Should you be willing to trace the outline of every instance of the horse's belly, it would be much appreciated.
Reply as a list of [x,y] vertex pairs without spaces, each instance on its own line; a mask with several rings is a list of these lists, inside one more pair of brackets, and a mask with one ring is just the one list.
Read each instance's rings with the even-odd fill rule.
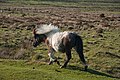
[[58,45],[57,46],[53,46],[53,48],[56,52],[60,51],[58,52],[63,52],[64,54],[65,50],[64,46]]

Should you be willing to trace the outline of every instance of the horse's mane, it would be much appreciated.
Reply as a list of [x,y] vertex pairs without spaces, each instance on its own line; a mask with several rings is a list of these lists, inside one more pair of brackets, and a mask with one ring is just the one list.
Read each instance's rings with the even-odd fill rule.
[[50,24],[49,25],[45,24],[44,25],[40,25],[36,26],[38,27],[36,30],[36,34],[50,34],[48,33],[52,34],[50,33],[55,33],[60,31],[58,27]]

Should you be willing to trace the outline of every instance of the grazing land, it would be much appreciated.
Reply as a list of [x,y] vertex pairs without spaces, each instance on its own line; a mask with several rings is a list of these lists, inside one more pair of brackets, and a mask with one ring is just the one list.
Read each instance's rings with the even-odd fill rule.
[[[62,80],[60,79],[67,80],[119,80],[120,78],[120,1],[118,0],[0,0],[0,80]],[[68,67],[65,69],[60,69],[58,65],[54,63],[53,65],[49,65],[47,64],[49,60],[47,53],[47,47],[43,44],[36,48],[32,47],[32,41],[33,37],[32,30],[36,25],[45,24],[50,24],[50,23],[57,26],[63,31],[67,30],[76,32],[82,37],[84,45],[84,54],[89,66],[89,67],[88,71],[83,71],[83,66],[78,56],[74,50],[73,48],[72,53],[72,58],[69,63]],[[65,58],[65,54],[60,52],[55,54],[58,58],[61,63],[62,65],[63,63]]]

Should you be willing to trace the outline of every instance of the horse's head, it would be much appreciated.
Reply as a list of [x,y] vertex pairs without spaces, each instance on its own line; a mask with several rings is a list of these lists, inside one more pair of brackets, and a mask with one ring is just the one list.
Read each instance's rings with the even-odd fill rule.
[[45,42],[46,38],[51,35],[56,34],[54,33],[59,32],[59,28],[53,25],[49,24],[50,25],[45,24],[43,25],[38,25],[36,29],[35,27],[33,30],[34,38],[33,42],[33,46],[36,47],[42,42]]
[[46,38],[46,35],[42,34],[37,34],[35,28],[33,31],[34,37],[33,42],[33,46],[36,47],[42,42],[44,42]]

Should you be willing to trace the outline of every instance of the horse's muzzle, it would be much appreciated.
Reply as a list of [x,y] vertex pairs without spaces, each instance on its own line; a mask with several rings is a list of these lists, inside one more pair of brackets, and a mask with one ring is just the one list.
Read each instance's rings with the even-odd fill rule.
[[33,43],[33,46],[36,47],[40,44],[42,43],[37,41]]
[[33,44],[34,47],[37,47],[37,45]]

